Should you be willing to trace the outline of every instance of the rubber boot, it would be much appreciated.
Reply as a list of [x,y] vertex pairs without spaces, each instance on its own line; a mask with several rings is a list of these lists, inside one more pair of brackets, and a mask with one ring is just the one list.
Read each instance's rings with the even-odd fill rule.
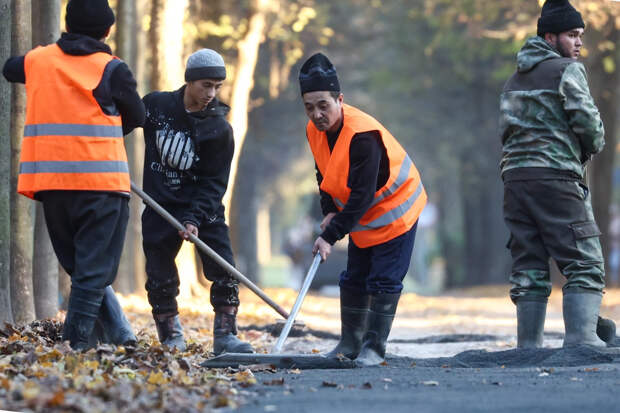
[[214,327],[214,334],[213,351],[216,356],[222,353],[253,353],[255,349],[248,343],[242,341],[236,337],[237,332],[236,323],[236,316],[238,307],[234,306],[221,306],[215,308]]
[[63,329],[63,340],[68,340],[73,350],[80,351],[84,351],[93,347],[90,340],[96,322],[103,297],[103,293],[95,292],[72,287],[70,294],[68,308]]
[[367,328],[359,355],[356,359],[356,363],[361,366],[372,366],[380,364],[384,361],[387,340],[389,335],[400,296],[400,294],[378,294],[371,297]]
[[335,358],[342,355],[350,359],[356,359],[361,349],[363,338],[366,332],[368,314],[370,303],[370,295],[358,295],[341,288],[340,293],[341,338],[336,347],[325,356]]
[[99,316],[96,322],[90,341],[96,346],[97,342],[111,344],[129,346],[135,346],[137,340],[117,298],[112,287],[108,286],[105,291],[104,297],[100,309]]
[[598,337],[602,340],[608,344],[613,343],[616,337],[616,326],[614,321],[610,319],[606,319],[599,316],[598,318],[596,332]]
[[537,298],[523,297],[518,300],[516,305],[517,309],[517,320],[518,324],[517,329],[518,337],[517,348],[541,348],[543,343],[543,336],[545,319],[546,313],[547,301],[546,297]]
[[604,347],[607,345],[597,335],[596,331],[602,297],[601,293],[589,293],[581,292],[574,292],[564,293],[563,300],[563,313],[565,329],[564,347],[569,347],[581,345],[588,345],[600,347]]
[[173,312],[175,313],[153,314],[159,339],[161,344],[167,346],[172,349],[175,349],[182,352],[186,350],[186,345],[184,339],[183,331],[178,314],[179,313]]

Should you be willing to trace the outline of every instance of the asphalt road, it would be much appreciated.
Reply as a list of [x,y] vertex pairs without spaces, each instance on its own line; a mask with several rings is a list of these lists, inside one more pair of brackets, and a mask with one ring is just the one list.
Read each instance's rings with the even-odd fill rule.
[[385,366],[344,370],[284,370],[254,372],[259,383],[244,390],[246,403],[237,412],[377,412],[381,413],[412,412],[564,412],[620,412],[620,349],[596,349],[585,347],[574,349],[512,350],[496,352],[468,351],[449,358],[415,359],[404,357],[389,357]]

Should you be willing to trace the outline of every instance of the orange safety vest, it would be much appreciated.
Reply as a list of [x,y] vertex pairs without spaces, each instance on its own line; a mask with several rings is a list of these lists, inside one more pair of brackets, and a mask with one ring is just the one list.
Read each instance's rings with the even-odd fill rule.
[[130,192],[130,181],[128,164],[123,138],[121,117],[108,115],[103,112],[93,95],[93,91],[101,81],[106,66],[114,57],[106,53],[100,52],[84,56],[66,55],[57,44],[35,48],[25,55],[26,94],[27,98],[25,127],[21,153],[17,192],[33,199],[36,192],[47,190],[77,190]]
[[351,190],[347,185],[349,169],[349,151],[351,142],[355,134],[370,131],[379,131],[389,160],[390,175],[385,185],[375,192],[374,199],[370,207],[349,234],[357,247],[365,248],[384,243],[401,235],[412,228],[422,211],[427,201],[427,196],[418,171],[407,153],[387,129],[369,115],[351,106],[343,104],[344,119],[342,128],[331,154],[325,132],[319,131],[310,120],[306,129],[310,147],[319,170],[323,178],[320,189],[330,195],[339,210],[343,209],[349,198]]

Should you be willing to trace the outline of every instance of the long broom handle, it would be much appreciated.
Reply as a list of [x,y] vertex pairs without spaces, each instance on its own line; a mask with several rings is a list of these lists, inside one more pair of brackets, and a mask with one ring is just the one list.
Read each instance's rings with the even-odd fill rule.
[[[289,314],[271,299],[257,286],[234,267],[220,256],[201,240],[193,234],[189,234],[189,240],[195,244],[197,248],[206,254],[218,264],[222,267],[232,276],[251,290],[283,317],[288,320]],[[147,194],[131,181],[131,190],[135,193],[150,207],[154,210],[174,227],[180,231],[185,231],[185,227],[167,211]]]

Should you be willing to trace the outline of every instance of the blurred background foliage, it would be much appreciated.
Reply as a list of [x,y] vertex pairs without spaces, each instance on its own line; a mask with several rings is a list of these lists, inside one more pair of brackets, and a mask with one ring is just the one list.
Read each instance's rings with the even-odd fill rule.
[[[501,143],[498,134],[498,104],[502,86],[515,69],[516,54],[529,35],[534,35],[542,0],[238,0],[111,0],[119,20],[109,41],[116,53],[134,69],[142,95],[156,89],[175,89],[183,85],[184,61],[193,51],[206,46],[223,54],[229,73],[220,98],[232,106],[230,120],[236,135],[236,155],[226,200],[235,255],[240,271],[264,285],[295,285],[307,264],[320,216],[314,165],[305,137],[306,118],[301,103],[297,79],[299,67],[308,56],[321,50],[336,66],[346,102],[355,105],[380,120],[407,149],[420,171],[431,200],[418,235],[407,289],[432,294],[454,287],[507,283],[511,261],[505,245],[509,237],[502,218],[502,186],[499,174]],[[588,169],[597,220],[602,230],[610,284],[618,285],[618,263],[620,259],[620,215],[618,211],[620,176],[616,160],[618,132],[620,2],[605,0],[573,0],[586,21],[584,62],[588,70],[591,89],[605,122],[607,146]],[[117,287],[123,292],[140,291],[144,280],[139,223],[140,203],[136,200]],[[346,241],[337,246],[332,262],[322,268],[325,283],[334,282],[345,264]],[[126,142],[133,161],[133,180],[141,182],[142,137],[139,132]],[[194,273],[191,247],[180,259],[191,262],[183,270],[184,284],[205,283]]]

